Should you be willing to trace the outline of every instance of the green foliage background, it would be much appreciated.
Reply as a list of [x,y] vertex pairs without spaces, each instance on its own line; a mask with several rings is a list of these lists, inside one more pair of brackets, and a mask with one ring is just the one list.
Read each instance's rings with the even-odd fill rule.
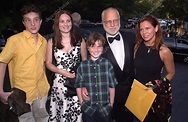
[[77,11],[81,14],[83,19],[88,19],[94,22],[99,21],[101,17],[101,13],[105,8],[110,7],[110,6],[115,7],[120,11],[121,19],[124,21],[129,18],[132,17],[140,17],[148,13],[154,14],[155,16],[159,18],[172,19],[179,19],[184,21],[188,21],[188,1],[186,0],[12,0],[1,0],[0,9],[1,9],[0,16],[0,32],[7,25],[18,28],[21,28],[21,24],[20,10],[21,6],[27,2],[35,3],[39,5],[42,11],[43,19],[44,20],[52,14],[61,6],[67,2],[69,3],[64,9],[69,10],[67,11],[73,12]]

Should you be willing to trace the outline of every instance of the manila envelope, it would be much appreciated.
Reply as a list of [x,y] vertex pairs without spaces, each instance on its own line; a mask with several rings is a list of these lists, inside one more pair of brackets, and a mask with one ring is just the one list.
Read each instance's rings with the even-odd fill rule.
[[132,85],[132,87],[126,102],[125,105],[139,120],[143,122],[152,104],[155,99],[156,95],[152,90],[146,90],[147,87],[145,86],[135,79],[134,80],[134,81]]

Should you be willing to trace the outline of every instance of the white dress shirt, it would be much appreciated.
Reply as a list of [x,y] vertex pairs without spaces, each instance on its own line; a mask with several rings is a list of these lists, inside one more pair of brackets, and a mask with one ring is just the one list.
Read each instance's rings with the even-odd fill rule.
[[[124,44],[123,39],[120,33],[119,34],[118,32],[115,36],[113,36],[114,37],[118,34],[120,35],[120,40],[114,40],[111,44],[109,41],[106,42],[108,42],[110,47],[117,62],[121,70],[123,70],[124,64],[125,53],[124,52]],[[106,34],[107,40],[108,40],[108,37],[112,37],[112,36],[111,36],[108,34]]]

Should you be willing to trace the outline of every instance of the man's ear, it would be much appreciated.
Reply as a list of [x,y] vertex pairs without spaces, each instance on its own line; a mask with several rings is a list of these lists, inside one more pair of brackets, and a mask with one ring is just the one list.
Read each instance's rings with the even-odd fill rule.
[[24,21],[22,20],[23,25],[25,25]]
[[40,21],[40,25],[42,22],[42,18]]

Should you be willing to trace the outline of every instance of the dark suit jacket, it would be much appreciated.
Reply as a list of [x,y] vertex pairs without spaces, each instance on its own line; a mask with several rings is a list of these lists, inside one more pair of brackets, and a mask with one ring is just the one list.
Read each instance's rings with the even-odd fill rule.
[[[124,43],[125,55],[125,59],[121,59],[124,60],[124,67],[123,72],[120,68],[118,64],[108,43],[106,42],[102,56],[105,58],[109,59],[113,66],[116,79],[117,79],[118,84],[116,88],[115,100],[115,102],[117,98],[117,100],[124,103],[127,98],[128,94],[129,94],[130,88],[134,78],[134,70],[133,63],[134,47],[135,37],[134,33],[130,32],[119,31],[122,36]],[[105,36],[106,38],[106,35]]]

